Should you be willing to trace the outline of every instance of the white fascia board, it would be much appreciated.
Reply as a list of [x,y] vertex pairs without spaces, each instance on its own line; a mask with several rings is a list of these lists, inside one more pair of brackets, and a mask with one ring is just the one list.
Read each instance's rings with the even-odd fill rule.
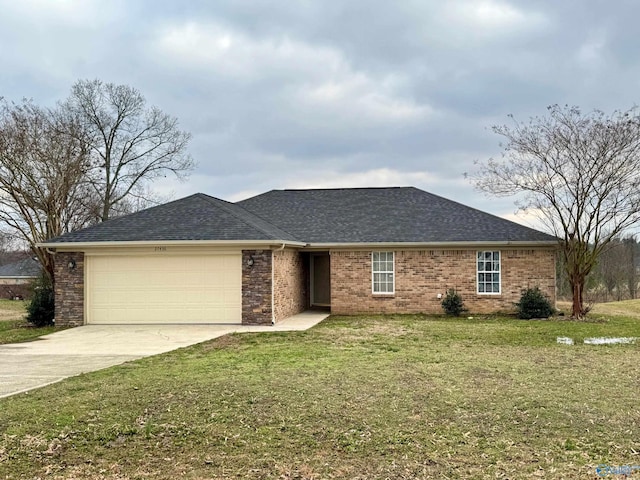
[[37,247],[43,248],[54,249],[60,251],[81,251],[88,248],[125,248],[138,247],[161,246],[180,246],[185,247],[194,246],[209,246],[220,247],[224,246],[237,247],[280,247],[284,246],[303,247],[307,244],[302,242],[283,240],[168,240],[155,240],[151,241],[115,241],[93,242],[44,242],[36,244]]
[[492,247],[517,247],[521,248],[528,247],[545,247],[549,248],[558,246],[558,241],[551,240],[549,241],[471,241],[459,242],[384,242],[350,243],[311,243],[307,245],[306,249],[326,249],[330,248],[343,249],[371,249],[394,248],[421,248],[425,249],[440,248],[469,248]]

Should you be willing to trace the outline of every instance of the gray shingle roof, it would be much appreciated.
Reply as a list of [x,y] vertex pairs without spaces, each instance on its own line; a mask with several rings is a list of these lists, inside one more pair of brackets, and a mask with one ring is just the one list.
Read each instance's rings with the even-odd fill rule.
[[0,277],[7,277],[11,278],[22,277],[38,277],[42,270],[40,263],[36,260],[32,258],[27,258],[22,260],[1,266],[0,267]]
[[130,241],[214,240],[230,241],[239,240],[296,240],[292,235],[269,223],[237,205],[200,193],[185,198],[154,207],[51,239],[46,243],[87,242]]
[[237,204],[309,243],[446,242],[497,242],[510,241],[535,242],[556,241],[555,237],[484,212],[412,187],[395,187],[391,188],[367,188],[311,190],[274,190],[237,203]]
[[280,240],[308,243],[389,243],[506,242],[555,242],[555,237],[412,187],[386,188],[326,189],[322,190],[274,190],[233,204],[201,193],[109,221],[52,239],[46,243],[131,241],[214,240],[276,241]]

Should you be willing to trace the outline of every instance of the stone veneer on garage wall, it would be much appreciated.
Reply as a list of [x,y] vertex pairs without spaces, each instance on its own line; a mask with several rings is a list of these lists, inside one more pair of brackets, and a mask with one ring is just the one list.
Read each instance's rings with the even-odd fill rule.
[[[80,252],[57,252],[54,257],[55,295],[55,322],[56,326],[79,326],[84,324],[84,253]],[[70,269],[68,265],[72,259],[75,263],[75,268]]]
[[372,295],[371,251],[331,251],[331,313],[336,314],[381,313],[442,313],[441,300],[436,297],[438,293],[445,294],[447,289],[454,288],[462,297],[466,308],[473,313],[485,313],[513,310],[515,302],[519,300],[523,289],[538,286],[555,305],[555,250],[545,249],[501,249],[501,283],[502,293],[498,295],[480,295],[476,293],[476,261],[477,250],[395,250],[395,295]]
[[[249,325],[271,325],[273,320],[272,299],[272,250],[242,250],[242,323]],[[249,259],[253,259],[253,265],[249,265]]]
[[309,306],[309,256],[293,249],[286,249],[273,251],[274,287],[274,305],[275,321],[278,321],[306,310]]

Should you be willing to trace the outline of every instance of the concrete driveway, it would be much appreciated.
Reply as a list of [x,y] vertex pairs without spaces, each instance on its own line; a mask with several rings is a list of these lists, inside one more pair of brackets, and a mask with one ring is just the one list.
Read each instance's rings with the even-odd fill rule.
[[0,345],[0,398],[12,395],[54,383],[68,377],[108,367],[144,357],[162,353],[202,342],[234,332],[264,332],[305,330],[318,323],[328,316],[328,313],[310,311],[289,318],[272,326],[210,325],[90,325],[68,329],[44,336],[34,342]]

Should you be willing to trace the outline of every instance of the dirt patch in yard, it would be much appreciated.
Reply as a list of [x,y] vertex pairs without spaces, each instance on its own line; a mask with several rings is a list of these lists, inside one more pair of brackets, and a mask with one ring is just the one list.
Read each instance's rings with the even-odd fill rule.
[[0,302],[0,321],[13,321],[20,320],[24,319],[26,314],[24,301],[17,301],[5,300]]
[[202,348],[205,353],[212,350],[227,348],[232,348],[240,346],[243,343],[238,335],[231,334],[227,334],[209,341],[203,344]]

